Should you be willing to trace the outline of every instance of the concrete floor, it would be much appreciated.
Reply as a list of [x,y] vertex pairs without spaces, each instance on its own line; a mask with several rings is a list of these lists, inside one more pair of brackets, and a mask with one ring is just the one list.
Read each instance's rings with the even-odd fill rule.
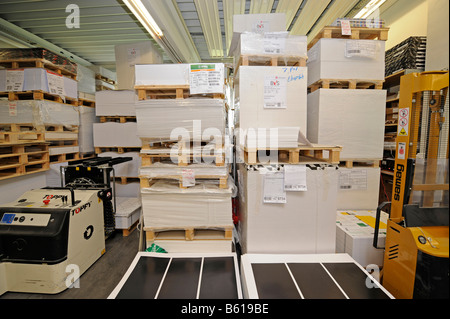
[[8,292],[0,296],[0,299],[106,299],[122,278],[138,251],[139,243],[139,232],[135,230],[128,236],[124,238],[121,231],[116,231],[115,234],[106,240],[106,253],[93,264],[80,278],[80,287],[76,288],[68,289],[58,294],[52,295],[44,294]]

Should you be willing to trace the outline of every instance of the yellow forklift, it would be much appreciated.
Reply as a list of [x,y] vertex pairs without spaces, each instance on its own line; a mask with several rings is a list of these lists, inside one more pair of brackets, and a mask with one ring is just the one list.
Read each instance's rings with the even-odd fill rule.
[[382,285],[398,299],[426,299],[449,298],[449,159],[448,154],[449,124],[448,96],[449,76],[448,71],[437,72],[410,73],[401,77],[398,126],[396,144],[395,169],[391,202],[382,203],[378,208],[373,246],[378,249],[378,233],[381,209],[385,209],[389,214],[384,251],[384,262],[382,270]]

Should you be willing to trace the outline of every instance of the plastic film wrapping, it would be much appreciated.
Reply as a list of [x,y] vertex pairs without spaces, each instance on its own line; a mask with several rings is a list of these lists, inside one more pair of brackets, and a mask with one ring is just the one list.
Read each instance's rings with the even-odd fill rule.
[[25,61],[33,59],[43,59],[47,63],[60,67],[64,68],[66,70],[75,74],[77,73],[77,64],[64,57],[61,56],[53,52],[43,48],[9,48],[7,49],[0,49],[0,61]]
[[[240,56],[244,55],[253,56],[251,61],[260,62],[264,62],[268,60],[265,57],[284,57],[286,66],[289,58],[307,58],[307,36],[291,35],[287,32],[267,32],[261,33],[245,32],[240,34],[240,38],[236,49],[234,53],[235,57],[235,63],[238,63]],[[260,60],[255,56],[261,56]]]
[[137,96],[135,90],[105,90],[103,91],[97,91],[95,94],[95,98],[96,104],[95,111],[97,116],[136,116],[135,107],[135,103],[137,100]]
[[178,140],[179,138],[193,140],[210,140],[212,136],[225,136],[225,113],[224,100],[218,99],[198,98],[200,99],[190,98],[188,99],[154,100],[140,101],[136,103],[137,133],[141,138],[146,138],[166,140]]
[[386,90],[349,90],[327,89],[319,89],[312,93],[308,94],[308,130],[307,137],[310,142],[325,145],[341,145],[343,148],[340,154],[340,160],[361,160],[365,159],[370,160],[382,159],[384,143],[384,128],[385,114]]
[[233,226],[231,200],[232,192],[231,188],[225,189],[220,189],[214,184],[205,182],[188,189],[180,189],[177,183],[162,180],[156,182],[151,188],[141,188],[141,195],[145,227],[207,227]]
[[80,124],[79,118],[78,107],[51,101],[41,100],[22,100],[12,101],[0,100],[0,113],[1,123],[29,123],[36,127],[46,125],[62,125],[67,128],[70,129]]

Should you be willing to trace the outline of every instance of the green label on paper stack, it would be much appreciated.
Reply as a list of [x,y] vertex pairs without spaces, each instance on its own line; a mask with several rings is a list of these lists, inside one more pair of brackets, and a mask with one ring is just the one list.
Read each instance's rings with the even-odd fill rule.
[[167,253],[163,248],[155,244],[152,244],[148,249],[147,247],[146,252],[152,252],[163,253]]

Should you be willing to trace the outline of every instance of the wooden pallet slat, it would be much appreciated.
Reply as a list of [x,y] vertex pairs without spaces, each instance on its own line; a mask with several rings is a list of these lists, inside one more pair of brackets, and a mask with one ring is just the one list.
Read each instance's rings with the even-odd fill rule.
[[110,122],[126,123],[129,122],[136,122],[136,116],[100,116],[100,121],[101,123]]
[[[232,232],[233,226],[202,226],[194,227],[190,226],[184,227],[151,227],[145,226],[144,230],[146,234],[146,241],[153,241],[161,238],[165,240],[184,240],[188,241],[201,240],[218,240],[219,238],[223,240],[232,240],[233,237]],[[212,236],[203,236],[205,232],[212,233]]]
[[33,173],[47,170],[50,168],[49,163],[49,145],[40,143],[36,144],[30,143],[23,143],[25,144],[7,145],[0,145],[0,180]]
[[5,68],[9,68],[13,69],[33,67],[36,68],[42,68],[46,69],[75,80],[77,79],[77,73],[69,70],[62,65],[57,65],[45,59],[35,58],[26,58],[24,59],[18,58],[15,59],[0,60],[0,66],[3,66]]
[[[171,175],[165,175],[148,177],[143,175],[139,176],[140,182],[140,188],[148,188],[152,186],[157,180],[164,179],[171,180],[175,180],[179,181],[179,187],[185,189],[189,187],[183,186],[183,176],[180,174],[175,174]],[[197,184],[197,180],[217,180],[220,189],[226,189],[228,186],[228,176],[220,175],[195,175],[195,179]]]
[[[312,146],[300,145],[296,148],[280,148],[273,150],[269,148],[251,148],[243,147],[244,161],[248,164],[252,165],[264,163],[268,159],[271,163],[290,164],[317,163],[339,164],[340,152],[343,148],[340,146],[328,146],[313,144]],[[266,155],[267,152],[272,152],[261,161],[261,154]],[[324,156],[326,152],[328,156]]]
[[219,93],[192,94],[191,95],[189,85],[176,85],[178,86],[170,85],[142,85],[134,87],[138,94],[138,100],[157,99],[183,99],[196,96],[201,96],[206,98],[223,99],[225,94]]
[[45,143],[45,134],[39,129],[32,124],[28,123],[7,123],[3,124],[0,124],[0,145],[9,144],[34,143]]
[[337,38],[367,40],[372,40],[377,39],[383,41],[387,41],[388,37],[389,28],[378,28],[356,27],[351,27],[351,35],[342,35],[342,28],[339,26],[326,26],[308,43],[308,50],[322,38]]
[[55,94],[48,93],[41,90],[34,90],[32,91],[6,91],[0,92],[0,98],[6,98],[10,101],[25,100],[46,100],[74,106],[78,106],[78,98],[65,97]]
[[276,55],[264,54],[258,55],[242,54],[244,55],[240,55],[236,70],[241,66],[291,66],[306,67],[307,58],[300,56]]
[[308,86],[308,91],[313,92],[321,88],[328,89],[374,89],[379,90],[383,89],[384,80],[378,80],[356,79],[322,79]]

